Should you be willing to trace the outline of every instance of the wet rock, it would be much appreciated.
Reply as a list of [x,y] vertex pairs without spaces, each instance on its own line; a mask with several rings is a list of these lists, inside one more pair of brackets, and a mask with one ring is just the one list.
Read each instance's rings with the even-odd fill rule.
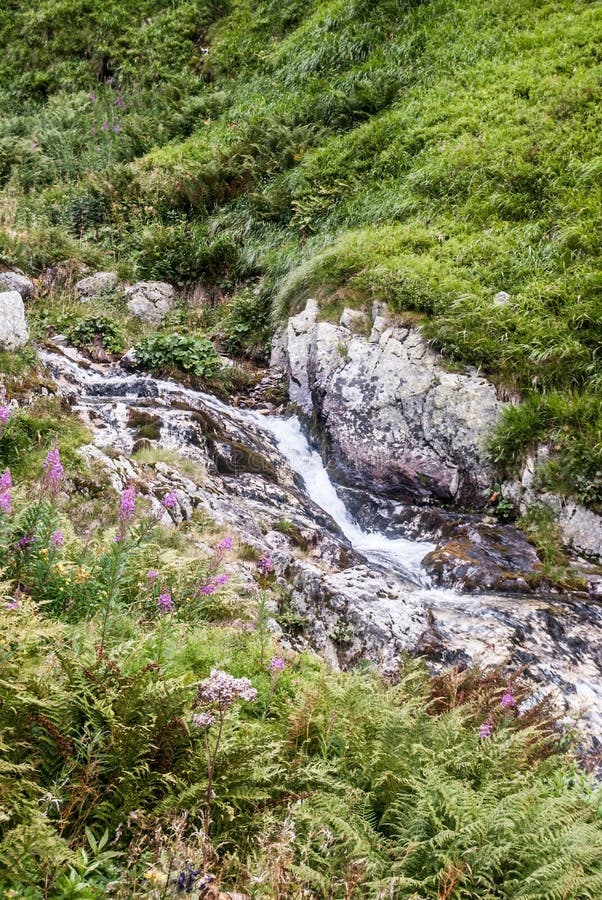
[[493,477],[485,449],[486,438],[504,406],[496,397],[495,388],[472,369],[464,374],[447,372],[416,328],[393,326],[385,314],[376,317],[370,338],[350,334],[349,329],[318,320],[318,305],[311,299],[302,313],[290,319],[276,341],[274,360],[284,360],[289,377],[289,397],[306,415],[318,421],[331,467],[345,483],[385,494],[427,500],[432,499],[475,507],[486,503]]
[[0,293],[0,349],[14,350],[25,344],[29,337],[28,329],[23,301],[20,293],[16,291],[5,291]]
[[35,293],[35,284],[19,270],[7,270],[0,272],[0,291],[17,291],[25,301],[33,297]]
[[153,281],[139,282],[124,290],[128,309],[131,314],[145,323],[157,326],[161,324],[174,305],[175,299],[175,290],[171,284]]
[[461,524],[452,529],[452,535],[423,559],[423,567],[435,584],[454,587],[462,592],[485,591],[528,593],[533,591],[542,581],[541,565],[534,549],[527,541],[521,532],[510,526],[489,525],[482,522],[475,526]]
[[99,298],[112,293],[118,288],[119,281],[118,276],[115,272],[97,272],[80,280],[74,285],[74,291],[77,298],[82,302],[95,298]]

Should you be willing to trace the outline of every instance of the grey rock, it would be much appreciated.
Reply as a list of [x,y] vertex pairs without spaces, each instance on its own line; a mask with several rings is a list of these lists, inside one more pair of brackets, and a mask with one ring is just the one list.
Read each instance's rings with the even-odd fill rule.
[[29,337],[28,329],[22,295],[17,291],[0,292],[0,348],[14,350],[26,343]]
[[76,296],[83,302],[109,294],[116,290],[119,282],[116,272],[97,272],[80,280],[75,284],[74,289]]
[[30,299],[35,293],[35,286],[33,282],[20,271],[12,270],[0,272],[0,290],[11,291],[15,291],[19,293],[24,300]]
[[136,348],[132,347],[120,358],[120,365],[126,368],[135,368],[137,365],[137,361],[135,349]]
[[340,325],[348,329],[353,332],[361,332],[368,327],[369,319],[364,311],[347,308],[345,308],[342,313],[340,319]]
[[494,306],[507,306],[511,299],[511,295],[504,291],[500,291],[495,294],[493,300]]
[[127,306],[131,314],[145,323],[157,326],[161,324],[168,313],[173,307],[175,298],[175,290],[171,284],[161,282],[148,281],[146,282],[139,282],[126,289],[125,294]]
[[311,299],[303,312],[289,320],[277,355],[284,359],[289,377],[289,397],[309,417],[316,416],[328,442],[329,460],[343,481],[388,494],[427,499],[433,498],[465,505],[482,505],[487,499],[493,477],[485,449],[485,441],[503,406],[496,396],[495,388],[472,369],[465,374],[449,373],[415,328],[393,326],[388,316],[380,314],[376,319],[369,339],[351,334],[346,328],[318,321],[318,305]]

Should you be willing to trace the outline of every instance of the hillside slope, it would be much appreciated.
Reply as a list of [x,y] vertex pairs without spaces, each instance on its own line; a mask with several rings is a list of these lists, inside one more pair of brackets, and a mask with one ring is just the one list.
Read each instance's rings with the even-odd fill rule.
[[0,32],[9,51],[0,61],[0,177],[2,185],[0,251],[5,262],[33,270],[68,257],[185,284],[203,281],[233,295],[248,283],[260,289],[253,314],[260,319],[268,308],[284,317],[311,293],[321,297],[326,315],[342,302],[360,305],[376,298],[423,322],[428,335],[452,362],[477,365],[506,390],[521,393],[523,405],[509,412],[493,443],[493,453],[503,466],[513,466],[531,442],[546,439],[557,450],[546,477],[554,487],[596,507],[602,503],[602,418],[600,252],[600,9],[598,3],[477,0],[473,3],[340,0],[262,2],[143,4],[73,0],[33,3],[11,4],[0,13]]

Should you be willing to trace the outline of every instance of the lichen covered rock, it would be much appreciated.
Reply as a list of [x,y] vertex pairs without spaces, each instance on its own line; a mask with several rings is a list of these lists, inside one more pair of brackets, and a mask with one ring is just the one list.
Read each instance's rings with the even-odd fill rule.
[[29,337],[28,329],[22,296],[18,291],[5,291],[0,293],[0,349],[14,350],[26,343]]

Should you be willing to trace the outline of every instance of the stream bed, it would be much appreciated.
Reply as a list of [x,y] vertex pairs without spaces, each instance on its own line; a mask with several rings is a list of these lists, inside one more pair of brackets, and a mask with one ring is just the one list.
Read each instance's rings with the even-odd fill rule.
[[[196,461],[206,472],[200,481],[178,471],[176,466],[158,463],[147,493],[158,510],[160,493],[175,488],[181,500],[178,515],[186,519],[197,506],[273,556],[281,583],[287,587],[289,607],[307,622],[303,639],[335,665],[347,666],[367,656],[386,669],[394,669],[401,652],[425,654],[436,667],[456,662],[508,665],[510,670],[522,669],[543,691],[551,691],[570,716],[580,715],[594,743],[602,738],[602,609],[597,603],[573,597],[460,592],[432,585],[420,562],[434,547],[432,541],[393,537],[361,527],[350,512],[296,417],[279,417],[230,406],[210,395],[115,365],[91,363],[71,347],[58,345],[38,351],[60,394],[90,427],[94,437],[88,455],[110,468],[115,488],[138,475],[131,454],[141,446],[157,446]],[[274,526],[285,520],[307,539],[308,553],[300,554]]]

